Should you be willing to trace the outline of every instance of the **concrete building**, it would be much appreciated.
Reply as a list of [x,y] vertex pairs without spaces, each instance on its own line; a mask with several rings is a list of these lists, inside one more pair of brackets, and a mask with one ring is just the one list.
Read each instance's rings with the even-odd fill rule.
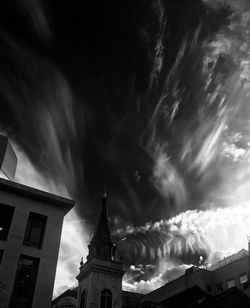
[[63,220],[66,213],[73,207],[74,201],[13,182],[4,179],[0,179],[0,307],[21,308],[43,308],[50,307],[51,303],[56,268],[61,234]]

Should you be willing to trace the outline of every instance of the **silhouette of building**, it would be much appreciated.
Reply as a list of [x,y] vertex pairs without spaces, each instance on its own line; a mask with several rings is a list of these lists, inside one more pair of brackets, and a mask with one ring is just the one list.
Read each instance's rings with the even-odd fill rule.
[[74,205],[74,201],[42,191],[4,179],[0,179],[0,307],[21,308],[43,308],[50,307],[51,303],[56,268],[61,234],[63,220],[65,215]]

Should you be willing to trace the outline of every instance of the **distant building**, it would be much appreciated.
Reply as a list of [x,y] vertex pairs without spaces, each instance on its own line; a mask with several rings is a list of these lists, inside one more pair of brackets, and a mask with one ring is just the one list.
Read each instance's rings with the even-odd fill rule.
[[0,307],[21,308],[43,308],[50,307],[51,303],[56,268],[61,234],[63,220],[66,213],[73,207],[74,201],[13,182],[4,179],[0,179]]
[[[169,298],[180,295],[181,293],[194,287],[198,286],[202,293],[208,296],[216,296],[229,289],[235,286],[249,297],[250,293],[249,281],[250,277],[249,256],[249,252],[243,249],[241,251],[222,260],[215,263],[208,269],[201,268],[193,266],[187,269],[184,275],[145,295],[141,298],[140,303],[142,305],[149,302],[161,304],[166,303]],[[197,298],[201,299],[203,296],[199,295]]]
[[[77,300],[78,288],[76,287],[77,288],[68,289],[55,298],[52,302],[52,308],[57,307],[55,308],[62,307],[68,307],[66,308],[73,306],[73,308],[77,307]],[[66,304],[65,302],[66,300]]]
[[249,261],[249,252],[243,249],[237,253],[215,263],[208,269],[193,266],[187,269],[184,275],[147,294],[143,295],[140,299],[140,304],[136,307],[145,308],[168,308],[213,307],[225,307],[229,308],[238,307],[250,307],[250,299],[249,276],[250,272]]

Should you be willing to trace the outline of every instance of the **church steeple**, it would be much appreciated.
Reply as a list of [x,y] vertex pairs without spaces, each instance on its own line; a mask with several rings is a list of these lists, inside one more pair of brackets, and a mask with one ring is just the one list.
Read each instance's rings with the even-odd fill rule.
[[76,278],[77,278],[79,284],[78,289],[78,307],[109,307],[122,308],[122,278],[125,273],[122,260],[115,257],[115,251],[116,247],[111,238],[107,213],[107,195],[105,194],[101,200],[101,210],[94,234],[89,245],[89,253],[87,257],[87,260],[84,264],[81,259],[79,271],[80,271]]
[[114,259],[115,247],[115,246],[111,239],[108,220],[107,213],[107,194],[105,193],[101,200],[102,202],[101,214],[100,215],[95,231],[90,243],[89,248],[89,254],[87,257],[88,260],[90,260],[95,257],[95,258],[103,260],[109,261]]

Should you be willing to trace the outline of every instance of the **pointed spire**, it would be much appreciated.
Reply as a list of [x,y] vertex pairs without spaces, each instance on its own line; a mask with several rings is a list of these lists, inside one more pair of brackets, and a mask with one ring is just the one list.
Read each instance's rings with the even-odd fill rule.
[[110,261],[114,259],[115,246],[111,239],[108,220],[107,213],[107,195],[106,190],[101,200],[102,204],[102,206],[100,216],[93,236],[90,242],[89,249],[89,254],[87,258],[89,260],[90,260],[95,257],[95,258],[103,260],[108,260]]
[[107,188],[105,184],[104,189],[103,199],[104,198],[108,199],[106,198],[108,198],[107,192]]
[[102,242],[104,242],[103,241],[112,243],[110,235],[110,233],[107,215],[107,193],[105,192],[101,200],[102,201],[102,205],[101,212],[98,223],[96,227],[96,229],[91,241],[91,243]]

